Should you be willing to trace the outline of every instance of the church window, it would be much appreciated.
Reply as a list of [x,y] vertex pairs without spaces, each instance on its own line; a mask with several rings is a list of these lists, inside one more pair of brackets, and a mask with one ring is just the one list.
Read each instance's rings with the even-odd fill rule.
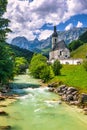
[[67,55],[64,56],[67,57]]
[[57,40],[58,39],[55,39],[55,43]]
[[62,55],[62,51],[60,51],[60,55]]

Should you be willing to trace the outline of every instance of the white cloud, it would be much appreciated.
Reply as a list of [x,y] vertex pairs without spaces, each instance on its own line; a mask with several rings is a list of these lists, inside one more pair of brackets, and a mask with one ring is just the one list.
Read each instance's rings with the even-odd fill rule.
[[78,22],[76,27],[78,27],[78,28],[83,26],[83,23],[79,21]]
[[73,28],[73,24],[71,23],[67,25],[65,29],[66,31],[72,29]]
[[48,38],[53,32],[54,31],[48,30],[41,30],[40,34],[38,39],[41,40]]
[[[26,36],[29,40],[33,40],[36,36],[36,30],[40,30],[44,24],[48,24],[48,23],[52,25],[56,24],[57,25],[62,22],[64,22],[68,20],[71,16],[79,14],[87,14],[87,0],[47,0],[27,0],[8,0],[7,12],[4,16],[11,20],[11,24],[10,22],[9,27],[12,29],[13,33],[8,35],[9,40],[10,38],[11,37],[21,35]],[[66,29],[72,26],[70,23],[69,27],[66,27]],[[31,2],[29,4],[29,1],[33,1]],[[45,39],[45,36],[44,37]]]

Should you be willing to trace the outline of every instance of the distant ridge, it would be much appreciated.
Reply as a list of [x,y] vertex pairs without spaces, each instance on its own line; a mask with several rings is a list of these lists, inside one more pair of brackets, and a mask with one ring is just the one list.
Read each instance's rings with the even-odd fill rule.
[[[14,38],[11,43],[13,45],[15,45],[21,48],[24,48],[31,51],[36,52],[41,52],[48,55],[49,52],[51,48],[51,36],[44,40],[39,41],[36,37],[36,39],[32,41],[28,41],[27,38],[19,36],[19,37]],[[84,33],[86,30],[87,32],[87,28],[73,28],[73,29],[66,31],[60,31],[62,32],[58,31],[58,37],[59,41],[64,40],[67,46],[71,41],[78,39],[78,37]]]

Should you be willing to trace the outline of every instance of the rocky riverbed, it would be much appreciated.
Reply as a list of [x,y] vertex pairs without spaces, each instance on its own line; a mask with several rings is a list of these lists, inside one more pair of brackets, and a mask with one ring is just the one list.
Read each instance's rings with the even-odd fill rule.
[[87,94],[85,93],[80,93],[79,90],[78,90],[74,87],[69,87],[65,85],[61,85],[57,87],[55,87],[59,84],[55,83],[50,84],[48,85],[49,89],[50,92],[54,92],[58,94],[61,98],[61,100],[65,102],[70,105],[75,105],[81,108],[82,110],[83,108],[83,112],[86,116],[87,114]]

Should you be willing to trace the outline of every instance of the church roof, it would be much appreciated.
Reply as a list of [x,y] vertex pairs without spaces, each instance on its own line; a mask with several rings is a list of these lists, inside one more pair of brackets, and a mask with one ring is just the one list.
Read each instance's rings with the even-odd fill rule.
[[68,47],[66,45],[63,39],[62,41],[60,41],[54,46],[53,51],[61,49],[64,49]]
[[55,31],[52,35],[52,37],[58,37],[58,33],[56,32]]

